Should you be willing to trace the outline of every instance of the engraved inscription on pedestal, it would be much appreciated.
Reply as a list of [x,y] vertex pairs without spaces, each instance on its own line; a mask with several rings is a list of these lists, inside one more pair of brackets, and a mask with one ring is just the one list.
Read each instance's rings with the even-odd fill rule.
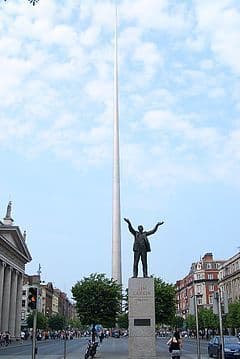
[[134,319],[134,326],[151,326],[151,319]]

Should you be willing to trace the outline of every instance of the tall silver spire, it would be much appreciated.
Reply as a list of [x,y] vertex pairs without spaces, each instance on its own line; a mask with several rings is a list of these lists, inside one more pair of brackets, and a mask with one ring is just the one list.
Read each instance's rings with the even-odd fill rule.
[[112,230],[112,278],[122,285],[121,251],[121,223],[120,200],[120,169],[119,158],[120,160],[119,151],[119,117],[118,94],[118,54],[117,31],[117,7],[116,5],[115,28],[115,49],[114,72],[114,113],[113,136],[113,197],[112,199],[113,203]]

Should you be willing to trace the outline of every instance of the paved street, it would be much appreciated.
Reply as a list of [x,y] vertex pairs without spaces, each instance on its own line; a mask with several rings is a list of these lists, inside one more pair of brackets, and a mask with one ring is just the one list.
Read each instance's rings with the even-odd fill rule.
[[[128,359],[128,338],[110,338],[108,339],[104,339],[103,343],[99,346],[96,357],[96,359]],[[63,359],[64,342],[60,340],[46,340],[48,341],[38,342],[38,352],[37,359]],[[1,359],[31,359],[31,344],[29,340],[28,342],[13,344],[6,348],[0,348],[0,355]],[[77,359],[84,358],[84,352],[87,346],[88,338],[81,338],[67,341],[67,359]],[[182,358],[191,359],[197,359],[197,351],[196,340],[192,339],[184,339]],[[163,358],[161,359],[169,358],[168,348],[166,344],[167,338],[157,338],[156,342],[156,346],[158,358]],[[201,341],[201,358],[207,358],[207,341]]]

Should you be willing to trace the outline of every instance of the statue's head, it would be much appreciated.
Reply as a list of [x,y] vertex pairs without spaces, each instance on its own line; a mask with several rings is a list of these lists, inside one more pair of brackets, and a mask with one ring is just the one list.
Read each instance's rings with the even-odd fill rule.
[[140,225],[138,227],[139,232],[143,232],[143,227],[144,226]]

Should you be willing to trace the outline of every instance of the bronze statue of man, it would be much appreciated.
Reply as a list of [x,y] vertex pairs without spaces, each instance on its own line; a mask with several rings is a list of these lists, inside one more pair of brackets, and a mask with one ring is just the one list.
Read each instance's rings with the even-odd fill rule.
[[144,277],[148,277],[147,262],[147,252],[151,252],[150,244],[148,240],[147,236],[154,234],[157,230],[159,226],[163,224],[165,222],[158,222],[154,228],[152,230],[148,231],[144,231],[142,225],[138,225],[138,231],[137,231],[133,228],[129,219],[125,218],[124,219],[128,224],[128,228],[135,238],[133,247],[134,255],[133,274],[133,278],[136,278],[138,275],[138,265],[140,258],[142,263],[143,275]]

